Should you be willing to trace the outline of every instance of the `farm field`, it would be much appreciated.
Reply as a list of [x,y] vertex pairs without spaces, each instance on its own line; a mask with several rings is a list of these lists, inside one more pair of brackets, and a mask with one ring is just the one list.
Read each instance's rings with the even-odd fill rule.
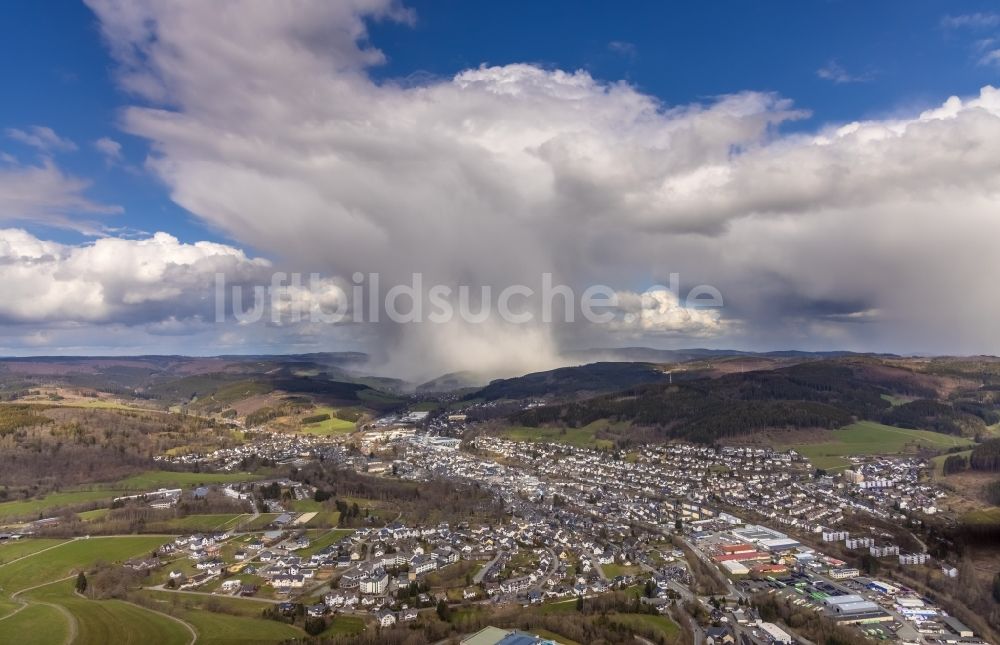
[[322,502],[318,502],[312,499],[303,499],[299,500],[294,500],[289,503],[292,510],[302,513],[309,512],[319,512],[324,510],[324,506]]
[[[52,516],[57,509],[77,507],[93,503],[102,503],[109,504],[115,496],[122,493],[154,490],[160,488],[188,488],[200,485],[222,484],[259,479],[263,476],[247,473],[204,473],[152,470],[115,482],[91,485],[71,490],[53,492],[38,498],[10,501],[0,503],[0,522],[18,519],[37,519],[41,516]],[[81,519],[93,519],[102,510],[98,509],[93,516]]]
[[354,422],[341,419],[336,416],[337,410],[330,407],[322,406],[317,408],[309,415],[321,415],[325,414],[330,415],[328,419],[314,423],[303,424],[301,429],[304,433],[326,436],[345,434],[350,434],[357,428]]
[[258,530],[262,529],[272,522],[276,518],[280,515],[277,513],[262,513],[256,520],[247,523],[245,530]]
[[30,499],[0,503],[0,521],[6,521],[17,518],[38,519],[38,515],[44,515],[53,509],[103,501],[110,502],[114,494],[107,490],[81,490],[77,491],[54,492],[37,499]]
[[27,556],[47,548],[62,544],[68,540],[62,539],[54,539],[44,538],[42,539],[25,539],[9,542],[0,546],[0,565],[10,562],[18,558]]
[[149,525],[150,531],[166,532],[204,532],[218,530],[238,524],[241,518],[248,520],[253,516],[246,514],[193,514],[183,517],[175,518]]
[[313,518],[306,522],[305,526],[312,528],[312,527],[337,526],[340,518],[340,513],[337,511],[319,511]]
[[197,644],[202,645],[245,644],[256,644],[275,643],[304,637],[304,632],[296,627],[271,620],[231,615],[200,609],[190,609],[179,612],[181,619],[193,626],[198,635]]
[[962,516],[962,522],[966,524],[977,525],[995,525],[1000,524],[1000,507],[989,507],[987,508],[971,511]]
[[942,454],[930,460],[933,466],[933,472],[935,477],[944,477],[943,470],[945,460],[950,456],[956,455],[968,458],[972,454],[972,449],[952,453]]
[[4,618],[0,618],[0,637],[6,642],[15,642],[15,638],[7,641],[4,635],[16,635],[16,642],[20,645],[50,645],[66,642],[70,634],[70,623],[60,609],[51,605],[35,604],[30,604],[15,614]]
[[138,645],[145,645],[149,643],[162,643],[166,645],[185,645],[191,642],[192,634],[184,625],[164,615],[121,600],[94,600],[78,596],[73,591],[74,580],[70,579],[56,582],[24,594],[24,600],[39,601],[62,607],[71,614],[76,623],[77,637],[74,641],[75,645],[102,645],[108,643],[120,643]]
[[222,484],[239,482],[257,479],[262,479],[261,475],[246,473],[177,472],[173,471],[151,470],[122,480],[106,487],[112,490],[143,491],[162,487],[169,488],[178,488],[190,487],[205,484]]
[[506,438],[517,441],[539,442],[546,443],[561,443],[581,447],[609,448],[613,447],[613,442],[606,439],[600,439],[596,438],[596,432],[608,428],[608,422],[601,420],[579,428],[554,428],[515,426],[505,429],[503,434]]
[[873,422],[864,421],[849,425],[832,432],[833,440],[817,443],[781,445],[782,450],[793,449],[809,459],[816,468],[835,470],[849,467],[850,461],[845,457],[857,455],[900,454],[912,452],[919,448],[943,451],[955,447],[971,447],[973,442],[965,438],[928,431],[898,428]]
[[7,595],[38,585],[46,584],[70,575],[76,570],[100,560],[112,562],[125,560],[130,558],[149,553],[168,540],[162,536],[122,536],[120,537],[99,537],[71,540],[52,549],[18,561],[0,565],[0,588]]

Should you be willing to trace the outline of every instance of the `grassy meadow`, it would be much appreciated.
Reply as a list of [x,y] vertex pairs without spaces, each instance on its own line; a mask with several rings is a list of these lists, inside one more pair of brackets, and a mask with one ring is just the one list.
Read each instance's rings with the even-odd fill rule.
[[898,428],[864,420],[831,432],[832,439],[824,442],[786,445],[779,447],[784,450],[793,449],[809,459],[815,467],[830,470],[844,469],[850,466],[849,456],[886,455],[912,453],[919,449],[942,451],[957,447],[963,448],[972,446],[974,442],[962,437],[922,430]]
[[606,420],[600,420],[579,428],[558,428],[513,426],[506,428],[503,432],[504,437],[516,441],[547,443],[560,443],[580,447],[608,449],[614,445],[611,440],[598,438],[595,434],[599,431],[607,429],[611,426]]

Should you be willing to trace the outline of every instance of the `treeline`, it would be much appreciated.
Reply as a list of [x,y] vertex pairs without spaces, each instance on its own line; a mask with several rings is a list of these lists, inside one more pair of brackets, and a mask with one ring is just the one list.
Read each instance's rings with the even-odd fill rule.
[[984,490],[984,494],[989,504],[996,506],[1000,506],[1000,480],[989,483]]
[[948,475],[964,471],[969,468],[969,459],[962,455],[950,455],[943,461],[942,471],[944,475]]
[[[291,478],[316,487],[328,499],[342,500],[346,498],[362,499],[384,504],[400,510],[405,517],[418,519],[427,525],[442,521],[459,522],[476,519],[480,521],[499,521],[503,516],[503,505],[487,490],[476,484],[458,484],[454,482],[436,479],[418,483],[370,476],[322,462],[309,464],[292,472]],[[345,509],[334,506],[343,513],[347,510],[347,518],[359,516],[353,507]]]
[[991,424],[997,413],[988,406],[969,401],[957,401],[954,405],[935,400],[919,399],[892,408],[877,418],[883,423],[899,427],[922,429],[953,435],[977,434],[983,431],[986,425]]
[[969,461],[971,468],[975,470],[993,472],[1000,471],[1000,439],[990,439],[981,443],[973,448]]

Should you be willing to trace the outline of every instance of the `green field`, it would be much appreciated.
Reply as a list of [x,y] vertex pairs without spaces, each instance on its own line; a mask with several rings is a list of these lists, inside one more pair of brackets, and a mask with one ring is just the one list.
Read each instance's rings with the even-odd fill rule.
[[222,645],[275,643],[304,637],[304,632],[298,628],[272,620],[229,615],[200,609],[193,609],[180,612],[180,617],[194,627],[198,634],[197,644],[202,645]]
[[169,539],[160,536],[124,536],[104,538],[100,537],[72,540],[40,554],[0,566],[0,589],[5,596],[20,590],[54,581],[70,575],[77,570],[100,560],[111,562],[123,561],[133,557],[148,554]]
[[67,541],[63,539],[20,539],[20,540],[9,542],[0,546],[0,565],[37,552],[50,547],[63,543]]
[[612,614],[609,618],[612,622],[616,622],[632,628],[644,627],[653,629],[658,631],[667,638],[674,638],[679,634],[680,630],[679,626],[666,616],[647,614]]
[[337,511],[320,511],[311,519],[306,524],[307,527],[331,527],[339,525],[340,513]]
[[562,613],[577,612],[577,603],[576,599],[571,599],[569,600],[562,600],[543,604],[537,607],[537,611],[543,614]]
[[916,397],[891,395],[887,394],[882,394],[881,397],[882,399],[887,401],[894,407],[895,407],[914,401]]
[[71,490],[50,493],[40,498],[11,501],[0,503],[0,522],[21,519],[31,520],[51,516],[57,509],[76,507],[93,503],[110,503],[118,494],[148,491],[160,488],[185,488],[203,485],[234,483],[258,479],[263,476],[246,473],[204,473],[152,470],[112,483],[98,484]]
[[73,571],[92,565],[99,560],[114,562],[150,553],[166,540],[161,536],[125,537],[78,539],[60,543],[49,540],[31,540],[4,546],[28,556],[0,565],[0,591],[5,609],[14,600],[25,607],[15,613],[5,612],[5,618],[0,619],[0,642],[16,642],[11,636],[15,634],[17,643],[60,643],[66,641],[72,630],[76,633],[75,644],[130,643],[145,645],[152,642],[182,645],[191,642],[191,634],[183,625],[169,618],[119,600],[93,601],[73,594]]
[[982,509],[972,511],[962,516],[961,521],[966,524],[979,525],[993,525],[1000,524],[1000,507],[989,507]]
[[943,454],[933,458],[931,461],[933,468],[934,475],[937,477],[943,476],[943,469],[945,460],[951,456],[960,456],[968,458],[971,454],[973,450],[969,449],[952,453]]
[[506,428],[502,433],[506,438],[516,441],[551,443],[561,443],[579,447],[598,448],[604,449],[613,447],[613,442],[609,440],[596,438],[596,432],[608,428],[609,424],[604,420],[600,420],[579,428],[557,428],[514,426]]
[[330,418],[319,422],[302,425],[301,430],[306,433],[325,436],[349,434],[355,431],[356,427],[356,423],[336,417],[337,410],[331,407],[321,406],[310,412],[309,416],[327,414],[331,417]]
[[244,526],[245,530],[258,530],[262,529],[272,522],[276,518],[280,515],[277,513],[262,513],[256,520],[249,522]]
[[163,643],[171,645],[185,645],[191,641],[191,633],[180,623],[160,614],[121,600],[110,599],[98,601],[78,596],[73,591],[73,580],[62,580],[24,594],[23,599],[33,603],[37,601],[60,606],[69,612],[75,621],[78,633],[74,644],[99,645],[107,643],[126,643],[140,645],[151,643]]
[[345,537],[354,533],[354,529],[334,529],[311,540],[310,546],[296,553],[305,557],[318,552],[327,546],[334,544],[338,542]]
[[323,502],[318,502],[312,499],[303,499],[301,500],[294,500],[288,503],[293,511],[302,513],[309,512],[322,512],[325,508]]
[[611,564],[606,564],[601,566],[601,568],[607,578],[612,579],[618,576],[631,575],[635,575],[641,572],[641,568],[637,566],[626,566],[613,563]]
[[365,630],[365,624],[362,618],[351,616],[337,616],[331,620],[327,630],[323,632],[321,636],[326,637],[335,637],[343,635],[352,635],[360,633]]
[[102,519],[110,512],[111,508],[101,508],[89,511],[78,512],[77,515],[82,521],[87,522],[97,521]]
[[247,514],[194,514],[155,523],[149,526],[150,531],[167,533],[172,532],[204,532],[224,529],[239,523],[241,517],[248,520],[253,516]]
[[16,518],[38,519],[39,515],[48,516],[52,509],[68,507],[94,502],[110,502],[114,494],[106,490],[82,490],[51,493],[41,498],[0,503],[0,521],[5,521]]
[[63,613],[57,607],[39,604],[31,604],[15,614],[0,620],[0,640],[21,645],[51,645],[66,642],[70,632],[70,625]]
[[816,468],[831,470],[846,468],[851,464],[845,457],[871,455],[895,455],[914,452],[918,448],[922,448],[941,451],[956,447],[968,447],[974,443],[965,438],[928,431],[898,428],[868,421],[863,421],[832,431],[833,440],[817,443],[790,444],[779,447],[783,450],[793,449],[809,459]]
[[161,488],[180,488],[201,485],[235,483],[259,479],[263,476],[247,473],[180,472],[157,470],[152,470],[122,480],[108,487],[113,490],[146,491]]

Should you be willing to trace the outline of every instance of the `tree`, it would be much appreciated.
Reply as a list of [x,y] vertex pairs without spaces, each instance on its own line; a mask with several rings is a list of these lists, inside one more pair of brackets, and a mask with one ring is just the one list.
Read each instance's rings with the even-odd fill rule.
[[870,554],[864,554],[861,559],[861,567],[864,572],[868,574],[877,574],[879,569],[879,560]]
[[582,611],[583,609],[584,604],[584,600],[582,595],[578,595],[576,601],[576,607],[577,611]]
[[645,586],[645,594],[647,598],[653,598],[656,593],[656,586],[651,578],[647,582]]
[[993,597],[996,602],[1000,603],[1000,573],[997,573],[994,578],[992,591]]
[[442,598],[438,603],[436,609],[437,614],[439,618],[443,621],[448,621],[450,617],[450,608],[447,602]]
[[75,584],[75,588],[77,592],[82,594],[86,591],[88,584],[87,579],[83,571],[80,571],[77,577]]
[[305,620],[304,625],[304,629],[307,634],[315,636],[323,632],[327,627],[325,619],[321,617],[310,617]]
[[676,532],[682,532],[683,527],[683,523],[681,518],[677,518],[676,520],[675,518],[674,528]]
[[959,455],[951,455],[946,458],[943,464],[942,470],[944,475],[947,475],[963,471],[967,469],[969,464],[966,457]]

